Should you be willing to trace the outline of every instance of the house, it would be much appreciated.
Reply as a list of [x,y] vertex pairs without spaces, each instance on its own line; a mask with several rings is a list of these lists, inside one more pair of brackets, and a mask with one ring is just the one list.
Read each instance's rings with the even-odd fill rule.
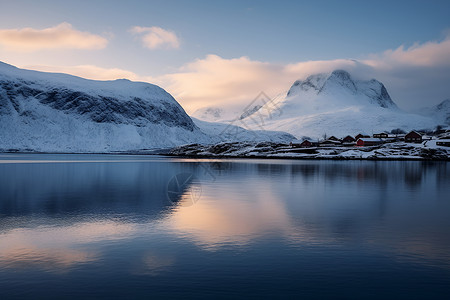
[[346,137],[342,139],[342,144],[345,146],[354,146],[356,143],[356,139],[349,135],[347,136]]
[[340,140],[328,139],[327,140],[321,141],[319,144],[320,147],[334,147],[339,146],[341,145],[341,141]]
[[361,138],[357,140],[357,146],[372,146],[379,145],[383,143],[383,140],[382,140],[378,138]]
[[341,140],[334,136],[329,137],[327,140],[330,141],[335,141],[340,142]]
[[376,133],[378,134],[373,134],[373,138],[388,138],[388,134],[386,133]]
[[290,147],[294,148],[298,148],[303,147],[305,148],[314,146],[313,142],[310,141],[306,139],[302,140],[297,140],[297,139],[290,142]]
[[309,142],[311,141],[305,139],[300,145],[300,147],[306,147],[304,148],[311,147],[312,147],[312,142]]
[[412,131],[405,135],[405,142],[410,143],[422,143],[422,135],[419,133],[415,131]]
[[300,147],[303,141],[297,139],[292,141],[291,141],[289,145],[291,146],[289,147],[296,148]]
[[436,141],[436,145],[441,146],[443,146],[450,147],[450,139],[440,139]]
[[353,138],[353,137],[349,135],[344,138],[342,140],[343,143],[353,143],[355,142],[355,138]]
[[355,139],[356,141],[361,138],[370,138],[370,136],[369,135],[365,135],[361,133],[359,133],[359,134],[355,136]]

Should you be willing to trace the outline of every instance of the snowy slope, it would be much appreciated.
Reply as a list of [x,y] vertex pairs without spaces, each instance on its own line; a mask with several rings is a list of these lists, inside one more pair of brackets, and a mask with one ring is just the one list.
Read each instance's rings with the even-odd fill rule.
[[418,113],[425,116],[431,117],[438,122],[439,122],[439,125],[450,125],[450,99],[446,99],[437,105],[432,107],[426,107],[419,110]]
[[256,104],[247,108],[247,110],[240,108],[223,108],[212,106],[200,108],[190,115],[190,116],[203,121],[212,122],[216,122],[229,123],[236,119],[242,119],[254,113],[258,110],[263,106],[259,104]]
[[94,81],[63,74],[56,74],[22,70],[0,62],[0,150],[10,149],[61,152],[105,152],[119,150],[129,150],[160,147],[167,147],[195,142],[209,143],[211,139],[199,129],[172,96],[162,89],[152,84],[135,82],[126,80],[104,81]]
[[[236,130],[244,134],[222,134],[219,138],[217,126],[223,129],[224,125],[202,123],[200,129],[171,95],[159,87],[151,84],[126,80],[102,81],[89,80],[69,75],[39,72],[20,69],[0,62],[0,151],[15,150],[28,150],[50,152],[99,152],[122,151],[171,147],[186,144],[198,143],[207,144],[222,141],[243,141],[255,135],[241,128]],[[283,133],[269,133],[262,137],[275,141],[286,140],[287,135]]]
[[211,122],[203,121],[192,117],[192,119],[197,126],[205,133],[212,137],[214,143],[227,142],[263,142],[268,141],[278,143],[289,143],[296,138],[290,134],[284,132],[261,130],[247,130],[241,126],[245,126],[237,120],[229,123]]
[[[319,138],[325,134],[338,136],[355,135],[361,132],[372,133],[399,128],[404,130],[430,128],[435,126],[436,122],[430,118],[401,111],[392,100],[383,84],[374,79],[368,81],[354,80],[347,71],[337,70],[329,74],[320,74],[312,75],[303,81],[296,81],[292,86],[286,96],[274,103],[266,104],[271,106],[254,113],[259,114],[257,118],[251,115],[245,119],[249,122],[263,118],[266,129],[284,131],[299,137],[306,136],[314,138]],[[264,116],[264,112],[276,109],[276,113]]]
[[225,114],[225,110],[221,108],[217,107],[205,107],[195,111],[195,112],[191,114],[191,117],[193,117],[197,119],[206,121],[211,122],[219,122],[225,119],[226,119]]
[[438,121],[439,119],[440,124],[450,125],[450,99],[447,99],[442,102],[435,107],[433,112],[432,117],[437,119]]

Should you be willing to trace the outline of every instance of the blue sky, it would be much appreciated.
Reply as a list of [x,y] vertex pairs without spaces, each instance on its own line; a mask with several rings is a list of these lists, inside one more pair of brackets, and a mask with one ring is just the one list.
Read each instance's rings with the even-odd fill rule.
[[[264,63],[277,67],[309,61],[331,61],[341,59],[365,60],[373,54],[378,55],[401,46],[405,48],[430,42],[440,43],[448,38],[450,26],[450,1],[144,1],[0,1],[0,30],[31,28],[38,30],[54,27],[64,22],[70,24],[74,30],[90,33],[107,39],[107,45],[98,49],[73,49],[69,47],[62,49],[44,48],[31,51],[23,51],[3,45],[0,36],[0,60],[19,66],[47,70],[59,70],[58,67],[65,66],[62,70],[82,76],[80,72],[70,72],[68,67],[86,65],[107,69],[115,68],[136,74],[135,79],[154,81],[175,94],[182,94],[179,88],[187,84],[174,84],[172,77],[169,81],[166,75],[181,72],[188,66],[200,60],[207,60],[208,55],[214,55],[228,61],[245,57],[251,61]],[[144,28],[157,27],[171,32],[176,36],[178,47],[165,46],[152,49],[144,47],[141,39],[147,32],[131,34],[130,29],[136,26]],[[288,77],[285,84],[287,89],[291,83]],[[435,98],[444,97],[445,92]],[[400,98],[401,103],[409,100]],[[299,78],[305,74],[299,72]]]

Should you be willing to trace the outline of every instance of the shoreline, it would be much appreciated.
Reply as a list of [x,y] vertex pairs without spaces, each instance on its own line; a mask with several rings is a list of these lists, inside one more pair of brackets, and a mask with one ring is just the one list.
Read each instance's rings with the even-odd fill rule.
[[450,161],[450,157],[448,158],[429,158],[419,157],[415,158],[401,157],[372,157],[368,158],[352,157],[314,157],[282,156],[284,157],[276,156],[219,156],[209,155],[211,156],[203,155],[198,156],[192,155],[184,155],[166,154],[160,156],[170,157],[174,157],[194,159],[266,159],[289,160],[323,160],[346,161],[365,161],[363,160],[372,161],[446,161]]
[[249,156],[241,155],[192,155],[178,154],[150,152],[144,152],[140,151],[136,152],[131,151],[117,152],[59,152],[21,151],[2,151],[0,154],[36,154],[59,155],[119,155],[154,156],[158,156],[170,158],[202,159],[216,159],[220,160],[239,159],[264,159],[271,160],[269,159],[284,160],[323,160],[346,161],[443,161],[447,162],[450,161],[450,157],[444,158],[430,158],[418,156],[416,157],[403,157],[401,156],[397,157],[393,156],[389,157],[352,157],[332,156],[328,157],[320,156],[322,157],[300,156],[261,156],[253,155]]

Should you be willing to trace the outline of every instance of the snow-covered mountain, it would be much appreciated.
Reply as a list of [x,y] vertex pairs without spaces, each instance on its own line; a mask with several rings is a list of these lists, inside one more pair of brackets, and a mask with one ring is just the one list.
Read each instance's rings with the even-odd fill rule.
[[264,128],[270,130],[276,130],[288,132],[298,137],[306,136],[316,138],[321,137],[325,134],[338,136],[355,135],[360,132],[369,133],[383,131],[389,131],[393,129],[400,128],[404,130],[430,128],[434,127],[437,123],[431,118],[407,113],[400,110],[392,100],[384,85],[380,82],[374,79],[367,81],[353,79],[348,72],[341,70],[336,70],[328,74],[318,74],[312,75],[305,79],[296,81],[292,86],[286,96],[267,104],[243,120],[253,125],[252,128]]
[[[122,151],[169,147],[193,143],[209,144],[224,141],[239,141],[254,136],[247,130],[242,129],[243,135],[220,135],[215,125],[208,129],[207,123],[202,123],[203,130],[197,126],[173,97],[160,87],[148,83],[132,82],[128,80],[100,81],[89,80],[64,74],[58,74],[24,70],[0,62],[0,151],[15,149],[54,152],[99,152]],[[276,141],[287,137],[285,133],[273,133],[267,137],[259,136],[260,139],[272,138]]]
[[193,117],[204,121],[213,122],[218,122],[224,120],[224,109],[217,107],[205,107],[197,110],[193,113],[190,115]]
[[450,125],[450,99],[446,99],[435,107],[434,112],[435,110],[435,115],[437,116],[440,121],[447,125]]
[[210,122],[217,122],[228,123],[232,122],[236,120],[241,120],[261,109],[262,105],[257,103],[245,109],[239,108],[222,108],[213,106],[205,107],[198,109],[191,114],[191,116],[199,120]]
[[439,122],[439,125],[450,125],[450,99],[446,99],[437,105],[432,107],[424,108],[419,111],[420,114],[431,117],[438,122]]
[[159,87],[148,83],[133,82],[126,80],[104,81],[94,81],[68,75],[47,73],[19,69],[1,62],[0,67],[0,149],[28,149],[40,151],[73,152],[94,152],[165,147],[195,142],[209,142],[210,138],[199,129],[171,95]]

